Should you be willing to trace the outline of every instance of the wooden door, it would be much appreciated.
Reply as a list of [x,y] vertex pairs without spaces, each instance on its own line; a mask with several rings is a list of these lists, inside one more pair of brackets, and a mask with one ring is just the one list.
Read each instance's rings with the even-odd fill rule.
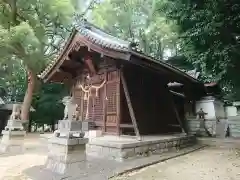
[[119,130],[119,92],[119,87],[120,81],[119,72],[117,71],[107,72],[106,94],[106,101],[105,114],[106,112],[105,121],[105,128],[104,126],[105,133],[110,134],[117,134]]

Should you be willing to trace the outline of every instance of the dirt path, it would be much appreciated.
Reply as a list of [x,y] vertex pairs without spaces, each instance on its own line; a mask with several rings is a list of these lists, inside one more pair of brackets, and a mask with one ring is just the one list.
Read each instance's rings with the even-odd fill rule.
[[[115,180],[240,180],[240,150],[232,149],[227,149],[207,148],[200,151],[197,151],[190,154],[173,159],[151,166],[145,168],[138,171],[133,172],[121,177],[113,178]],[[28,149],[25,154],[18,155],[12,156],[4,156],[0,155],[0,180],[31,180],[24,175],[23,171],[33,166],[43,165],[46,159],[47,151],[46,142],[41,140],[38,135],[30,135],[25,139],[25,143]]]
[[23,173],[24,170],[34,166],[40,165],[44,164],[46,157],[46,149],[39,136],[39,134],[28,134],[25,140],[26,152],[25,154],[11,155],[12,156],[4,155],[0,155],[0,180],[30,180],[30,179],[26,177]]
[[28,180],[28,179],[22,172],[26,169],[37,165],[41,165],[44,164],[46,156],[42,155],[34,154],[25,154],[21,155],[5,157],[1,157],[0,160],[0,180]]
[[210,148],[206,148],[206,149],[199,151],[183,156],[173,159],[151,166],[145,168],[138,171],[133,172],[121,177],[115,178],[115,180],[176,180],[240,180],[240,151],[235,149],[224,149]]

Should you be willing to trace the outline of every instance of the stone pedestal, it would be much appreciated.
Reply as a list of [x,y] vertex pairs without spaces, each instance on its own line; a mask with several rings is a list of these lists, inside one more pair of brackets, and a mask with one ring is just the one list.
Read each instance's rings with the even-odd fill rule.
[[0,151],[3,153],[22,153],[24,150],[24,138],[26,134],[26,131],[22,131],[16,130],[15,131],[9,130],[3,130],[2,133],[3,135],[0,146]]
[[228,117],[229,129],[230,133],[230,137],[239,138],[240,138],[240,116],[231,116],[233,117]]
[[199,129],[197,133],[198,136],[208,136],[208,135],[205,129],[205,124],[204,120],[199,120]]
[[[203,127],[204,124],[203,120],[201,120],[197,118],[188,118],[187,120],[187,124],[188,130],[190,134],[195,134],[196,136],[196,134],[201,136],[205,136],[207,135],[206,131]],[[208,119],[206,120],[205,121],[205,126],[210,133],[214,136],[216,135],[216,121],[217,123],[216,119]]]
[[75,136],[73,135],[78,135],[81,139],[84,135],[84,132],[82,130],[82,122],[80,121],[64,120],[59,120],[58,125],[58,131],[57,129],[54,133],[56,137],[65,137],[69,138]]
[[7,125],[5,128],[6,131],[10,130],[15,131],[23,131],[24,129],[22,123],[24,122],[21,120],[8,120]]
[[70,139],[66,137],[54,137],[50,139],[49,140],[49,146],[48,144],[49,151],[47,160],[45,164],[45,167],[53,172],[61,174],[65,174],[70,173],[72,172],[70,171],[78,168],[78,164],[86,159],[85,148],[88,141],[88,139],[84,138],[74,138]]
[[93,138],[96,138],[102,136],[102,131],[100,130],[89,130],[89,131],[85,133],[85,137],[89,139],[89,140]]
[[8,120],[7,125],[3,131],[2,132],[3,137],[2,138],[0,147],[0,151],[3,153],[22,153],[24,150],[24,138],[26,134],[26,130],[25,132],[24,129],[22,125],[22,121],[20,120]]

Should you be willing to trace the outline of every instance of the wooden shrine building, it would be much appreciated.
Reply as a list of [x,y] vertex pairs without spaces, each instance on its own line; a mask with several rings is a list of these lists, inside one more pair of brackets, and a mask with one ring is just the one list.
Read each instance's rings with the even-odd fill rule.
[[[95,122],[96,128],[101,130],[105,134],[122,135],[143,135],[173,133],[182,132],[184,128],[184,102],[197,100],[205,95],[205,89],[203,84],[193,77],[170,65],[162,61],[153,59],[138,50],[134,44],[114,37],[88,22],[84,21],[81,25],[76,26],[59,55],[38,77],[45,82],[56,82],[68,84],[71,88],[71,94],[78,105],[77,111],[79,120],[90,120]],[[181,92],[175,92],[174,89],[169,88],[168,84],[176,82],[183,84]]]

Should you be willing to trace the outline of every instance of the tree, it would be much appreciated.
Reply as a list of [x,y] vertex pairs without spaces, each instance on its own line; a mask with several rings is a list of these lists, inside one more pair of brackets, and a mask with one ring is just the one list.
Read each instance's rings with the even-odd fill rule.
[[156,57],[163,60],[167,50],[175,49],[177,39],[177,35],[174,31],[176,27],[172,22],[166,20],[165,16],[160,17],[155,15],[156,11],[156,0],[130,0],[132,1],[124,0],[105,0],[95,6],[90,17],[92,18],[93,23],[97,25],[113,35],[132,42],[137,42],[141,50],[149,55]]
[[168,63],[183,70],[189,71],[187,70],[193,70],[194,68],[194,67],[191,62],[187,61],[187,58],[183,56],[172,56],[174,57],[170,57],[167,61],[167,63]]
[[56,84],[52,83],[54,84],[43,84],[41,90],[33,95],[33,102],[32,104],[35,111],[31,113],[31,117],[32,123],[39,124],[44,125],[42,124],[47,124],[52,126],[52,129],[54,129],[54,126],[57,120],[61,119],[63,117],[64,107],[62,103],[61,102],[62,98],[67,94],[67,89],[61,84]]
[[0,59],[3,63],[9,60],[8,64],[14,63],[22,65],[25,71],[25,76],[27,80],[27,87],[23,102],[21,118],[23,120],[29,120],[29,111],[35,86],[36,86],[36,75],[49,60],[55,57],[56,53],[60,51],[62,43],[69,32],[67,28],[71,24],[74,11],[71,0],[8,0],[0,0]]
[[234,0],[223,0],[201,1],[194,0],[190,1],[178,0],[180,1],[169,0],[159,1],[157,5],[159,14],[164,15],[168,18],[175,21],[179,27],[179,32],[181,40],[181,55],[187,56],[187,60],[200,70],[204,81],[216,81],[220,83],[228,93],[230,92],[232,97],[233,91],[237,92],[240,86],[240,83],[237,77],[238,71],[240,67],[239,40],[240,31],[239,27],[240,17],[240,5],[238,1]]
[[0,87],[1,87],[4,93],[1,96],[7,101],[20,102],[23,100],[26,89],[26,83],[25,68],[24,70],[22,63],[21,65],[21,61],[15,60],[10,60],[12,61],[7,61],[4,63],[0,64],[1,68],[2,67],[0,83]]

